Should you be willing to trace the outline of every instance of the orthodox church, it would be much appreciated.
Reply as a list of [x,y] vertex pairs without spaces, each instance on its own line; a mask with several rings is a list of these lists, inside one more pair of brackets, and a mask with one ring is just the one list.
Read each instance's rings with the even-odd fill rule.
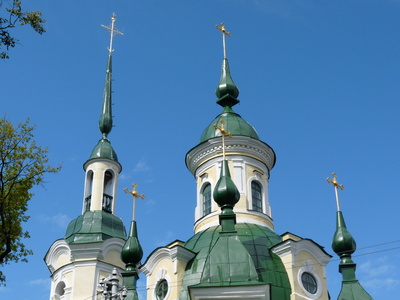
[[[273,300],[330,299],[325,269],[331,257],[323,248],[311,239],[306,239],[289,232],[281,234],[275,233],[268,193],[270,175],[275,163],[275,151],[259,137],[256,130],[233,109],[238,102],[239,90],[232,79],[226,54],[225,37],[229,34],[223,25],[216,27],[222,31],[224,50],[221,77],[215,92],[217,101],[223,110],[199,134],[199,143],[186,153],[186,166],[195,178],[196,200],[194,234],[188,241],[176,240],[165,246],[157,248],[144,259],[137,233],[134,208],[133,216],[128,235],[121,219],[114,214],[116,205],[118,177],[122,167],[108,137],[112,127],[111,97],[112,57],[112,41],[115,34],[120,33],[114,28],[115,16],[113,16],[111,27],[107,27],[111,33],[102,110],[99,123],[101,138],[84,164],[85,177],[82,214],[70,222],[64,237],[54,242],[45,256],[45,262],[51,273],[50,299],[80,300],[91,299],[139,299],[136,289],[136,282],[140,276],[146,279],[147,300],[167,300],[246,299]],[[332,246],[341,259],[339,270],[343,275],[342,290],[337,300],[365,300],[372,299],[356,279],[355,266],[350,255],[357,249],[354,240],[346,228],[342,212],[338,206],[336,231],[334,235]],[[135,185],[132,191],[125,190],[135,198],[144,196],[138,194]],[[336,191],[340,187],[335,176],[330,180]]]

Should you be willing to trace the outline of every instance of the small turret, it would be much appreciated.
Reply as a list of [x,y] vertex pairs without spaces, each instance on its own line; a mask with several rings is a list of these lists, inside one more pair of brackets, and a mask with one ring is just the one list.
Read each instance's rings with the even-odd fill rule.
[[342,275],[342,287],[337,300],[373,300],[373,299],[360,284],[356,277],[356,265],[350,256],[356,251],[356,243],[346,226],[343,215],[340,209],[340,205],[338,195],[338,189],[344,190],[344,185],[338,184],[336,174],[332,173],[334,179],[327,178],[328,182],[333,184],[335,189],[337,207],[336,224],[336,230],[332,242],[332,248],[336,254],[340,257],[341,261],[339,265],[339,271]]
[[219,130],[222,136],[223,159],[222,162],[220,175],[219,179],[216,184],[213,194],[214,201],[216,202],[221,209],[221,213],[219,217],[220,223],[222,227],[222,232],[235,232],[234,226],[236,223],[236,218],[233,209],[235,205],[240,199],[240,194],[236,186],[231,177],[229,169],[228,162],[225,158],[225,137],[227,136],[232,137],[231,133],[227,132],[224,127],[224,122],[221,121],[221,126],[214,124],[215,128]]
[[121,257],[122,261],[126,264],[125,272],[122,272],[123,280],[123,286],[127,289],[127,293],[126,300],[137,300],[138,298],[136,287],[136,283],[139,278],[138,273],[137,266],[140,262],[143,256],[143,251],[139,241],[137,232],[136,215],[136,203],[137,197],[144,199],[145,195],[141,195],[136,191],[137,185],[133,184],[134,189],[130,192],[127,188],[123,190],[127,193],[130,193],[133,197],[133,209],[132,218],[129,235],[127,240],[121,252]]

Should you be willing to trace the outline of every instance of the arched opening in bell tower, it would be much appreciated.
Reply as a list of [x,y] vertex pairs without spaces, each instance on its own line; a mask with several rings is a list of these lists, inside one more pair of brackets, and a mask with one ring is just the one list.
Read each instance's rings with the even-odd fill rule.
[[114,178],[113,174],[111,170],[107,170],[104,174],[103,196],[102,206],[102,210],[107,212],[112,213],[113,201]]
[[92,191],[93,183],[93,176],[94,178],[93,171],[91,170],[89,170],[86,174],[85,190],[84,195],[84,206],[83,211],[89,211],[91,206]]

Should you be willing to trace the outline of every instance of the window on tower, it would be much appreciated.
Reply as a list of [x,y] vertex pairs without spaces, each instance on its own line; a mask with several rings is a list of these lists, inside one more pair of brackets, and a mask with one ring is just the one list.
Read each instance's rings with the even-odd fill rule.
[[113,174],[108,170],[107,170],[104,175],[104,183],[103,194],[102,209],[107,212],[111,213],[112,211],[112,204],[113,198],[112,194],[113,182]]
[[203,212],[203,216],[208,214],[211,213],[211,184],[207,183],[203,188],[202,193]]
[[256,181],[252,181],[251,185],[252,195],[252,209],[259,212],[263,212],[262,201],[262,188],[259,182]]
[[64,298],[61,296],[64,296],[65,292],[66,285],[65,282],[61,281],[57,284],[57,285],[55,289],[54,299],[59,299]]
[[84,211],[90,211],[91,201],[92,190],[93,180],[93,171],[89,170],[86,175],[86,179],[85,194]]

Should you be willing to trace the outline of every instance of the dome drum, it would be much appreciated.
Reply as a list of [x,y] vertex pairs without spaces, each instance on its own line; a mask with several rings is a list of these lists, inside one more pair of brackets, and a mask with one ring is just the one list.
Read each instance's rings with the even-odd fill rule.
[[[262,162],[266,166],[269,171],[274,167],[276,159],[273,149],[268,145],[260,140],[244,136],[233,136],[233,137],[225,140],[226,149],[225,150],[227,156],[234,154],[240,153],[256,159]],[[221,138],[213,138],[202,143],[191,149],[186,156],[186,165],[190,172],[194,175],[196,171],[202,164],[215,157],[222,156],[223,149],[222,148]]]

